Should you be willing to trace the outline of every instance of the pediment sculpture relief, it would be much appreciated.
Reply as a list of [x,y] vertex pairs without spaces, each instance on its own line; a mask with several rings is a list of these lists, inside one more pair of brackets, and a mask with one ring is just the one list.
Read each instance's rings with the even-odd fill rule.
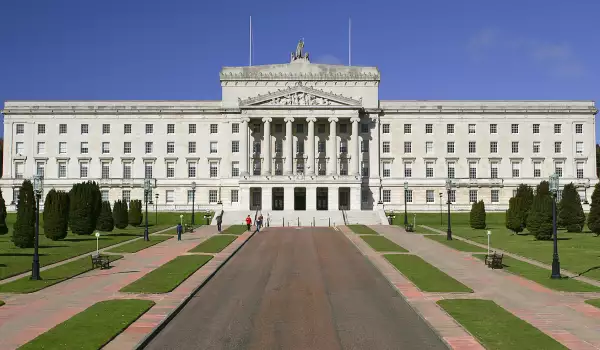
[[302,92],[298,92],[287,95],[279,97],[274,98],[261,104],[262,105],[275,105],[292,106],[297,105],[318,106],[322,106],[341,105],[334,101],[321,97]]

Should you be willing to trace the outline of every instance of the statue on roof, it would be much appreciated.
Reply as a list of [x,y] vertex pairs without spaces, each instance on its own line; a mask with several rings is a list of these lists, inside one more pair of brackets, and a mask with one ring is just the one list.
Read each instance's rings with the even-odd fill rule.
[[304,41],[302,38],[298,43],[296,50],[296,51],[291,53],[291,61],[294,61],[299,59],[303,59],[308,60],[309,56],[308,53],[304,53],[303,48],[304,50]]

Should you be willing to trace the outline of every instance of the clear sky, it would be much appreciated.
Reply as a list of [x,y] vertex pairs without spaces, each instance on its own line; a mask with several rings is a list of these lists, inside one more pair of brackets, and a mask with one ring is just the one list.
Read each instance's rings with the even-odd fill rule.
[[254,20],[254,64],[286,63],[300,38],[305,38],[305,50],[310,53],[311,62],[348,64],[348,18],[352,17],[352,65],[378,66],[382,74],[380,99],[564,99],[595,100],[599,97],[598,82],[600,63],[600,30],[597,16],[600,11],[600,0],[437,0],[341,1],[309,0],[278,1],[270,0],[240,1],[170,0],[0,0],[0,101],[38,99],[52,100],[91,99],[125,100],[130,99],[220,99],[219,71],[222,66],[248,65],[249,15]]

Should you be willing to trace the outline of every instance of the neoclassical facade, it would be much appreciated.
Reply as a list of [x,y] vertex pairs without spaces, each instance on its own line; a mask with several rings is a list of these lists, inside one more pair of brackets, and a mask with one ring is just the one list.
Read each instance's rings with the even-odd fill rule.
[[220,74],[222,101],[6,101],[4,111],[4,169],[0,186],[7,204],[16,199],[21,182],[37,173],[44,175],[46,189],[69,190],[73,183],[90,180],[99,182],[105,200],[142,199],[144,177],[153,179],[152,201],[158,210],[190,209],[193,198],[197,209],[256,210],[352,210],[403,209],[405,200],[411,211],[439,211],[447,201],[446,180],[451,177],[453,185],[449,198],[456,210],[468,210],[472,201],[483,200],[489,210],[504,210],[515,188],[522,183],[537,184],[555,172],[561,176],[561,184],[572,182],[577,185],[583,201],[591,199],[591,187],[597,182],[595,163],[595,104],[591,101],[415,101],[379,99],[380,71],[375,67],[313,64],[300,47],[288,64],[223,68]]

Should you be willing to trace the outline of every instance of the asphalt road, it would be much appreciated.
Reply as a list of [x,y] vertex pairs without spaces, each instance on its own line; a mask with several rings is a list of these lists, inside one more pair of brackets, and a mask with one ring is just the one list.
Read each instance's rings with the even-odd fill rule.
[[147,349],[325,349],[447,349],[443,342],[394,290],[376,268],[372,266],[342,233],[326,228],[270,228],[255,235],[192,299],[186,306],[148,345]]

